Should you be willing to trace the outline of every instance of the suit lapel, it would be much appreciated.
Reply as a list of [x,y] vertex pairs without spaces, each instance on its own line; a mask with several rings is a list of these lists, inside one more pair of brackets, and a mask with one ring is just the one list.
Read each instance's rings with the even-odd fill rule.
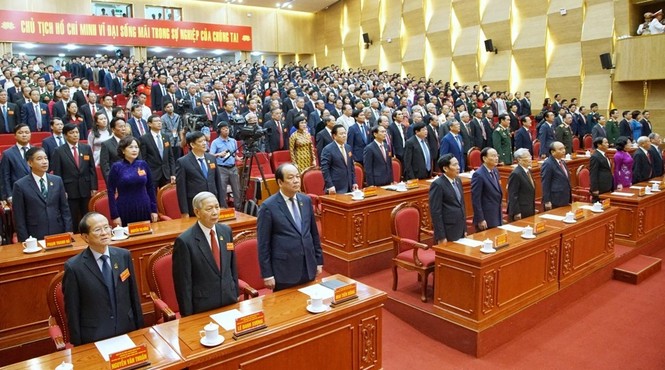
[[[194,231],[195,244],[199,249],[201,253],[204,257],[210,266],[212,270],[219,274],[219,270],[214,259],[210,245],[200,226],[197,221]],[[219,230],[215,229],[216,233]]]
[[[37,196],[42,202],[46,203],[46,200],[42,195],[41,191],[37,185],[37,183],[35,182],[31,172],[30,171],[29,176],[31,176],[29,183],[30,183],[30,188],[34,191]],[[47,178],[47,182],[46,186],[49,191],[51,189],[48,189],[48,176]]]
[[[84,264],[94,276],[98,279],[102,286],[106,287],[106,284],[100,270],[99,266],[88,246],[85,253],[81,256],[84,258]],[[114,261],[112,257],[111,262],[113,265]],[[116,258],[117,260],[117,255]]]
[[[299,228],[298,227],[289,209],[289,205],[287,205],[281,193],[278,193],[279,195],[277,199],[279,207],[284,214],[292,225],[296,231],[297,231],[303,227]],[[302,219],[302,210],[301,212],[301,221]],[[295,202],[298,203],[298,201]]]
[[121,257],[118,251],[114,249],[109,247],[110,260],[111,264],[111,269],[113,278],[114,286],[116,293],[120,284],[118,282],[120,278],[120,274],[125,270],[124,262]]
[[[190,152],[190,159],[189,159],[193,166],[199,170],[197,171],[196,171],[203,179],[207,180],[206,176],[205,178],[202,171],[201,170],[200,164],[193,153],[194,152]],[[205,163],[205,158],[204,161]]]

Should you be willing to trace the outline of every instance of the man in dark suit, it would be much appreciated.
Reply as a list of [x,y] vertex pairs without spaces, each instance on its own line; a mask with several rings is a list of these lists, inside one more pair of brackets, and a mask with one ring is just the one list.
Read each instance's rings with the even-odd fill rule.
[[338,193],[342,194],[359,189],[355,177],[355,173],[353,161],[350,154],[351,150],[350,146],[346,143],[346,131],[342,124],[336,124],[332,129],[332,134],[334,141],[325,146],[321,152],[321,160],[320,162],[325,184],[325,191],[329,194],[334,194]]
[[282,120],[282,110],[279,108],[274,108],[271,112],[272,119],[264,123],[264,128],[269,131],[267,135],[266,146],[266,152],[272,152],[280,150],[288,150],[289,142],[289,134],[285,124]]
[[633,184],[645,181],[647,181],[653,177],[653,162],[649,151],[651,144],[648,137],[642,136],[637,139],[638,148],[633,155]]
[[169,183],[175,184],[175,161],[172,149],[170,146],[171,141],[171,134],[162,132],[162,125],[161,118],[157,115],[151,115],[148,119],[149,132],[140,137],[140,149],[143,160],[146,161],[151,171],[153,185],[156,190]]
[[379,186],[387,185],[393,182],[392,161],[388,149],[385,143],[385,139],[387,132],[385,128],[381,126],[374,126],[371,131],[374,140],[365,146],[363,155],[364,159],[365,180],[368,186],[374,185]]
[[88,104],[88,95],[91,91],[89,89],[89,80],[84,78],[80,80],[80,83],[81,89],[74,92],[73,96],[74,102],[75,100],[79,109],[84,105]]
[[639,121],[642,125],[641,135],[649,137],[652,132],[652,125],[649,118],[650,117],[650,113],[647,109],[642,112],[643,119]]
[[483,164],[479,169],[474,172],[471,181],[471,191],[473,210],[473,222],[477,231],[481,231],[502,225],[502,211],[501,207],[502,199],[502,192],[501,185],[499,181],[499,174],[496,168],[499,162],[499,157],[497,151],[492,148],[484,148],[481,152],[481,160]]
[[100,153],[100,165],[105,182],[106,181],[112,164],[122,159],[117,152],[118,144],[122,138],[124,138],[129,130],[124,119],[122,118],[112,118],[110,125],[112,132],[112,137],[104,141],[101,146]]
[[403,163],[405,180],[416,179],[426,179],[431,177],[432,161],[431,152],[427,142],[428,131],[424,122],[413,124],[414,135],[406,141],[404,159]]
[[515,132],[514,143],[515,149],[526,148],[530,154],[533,155],[533,149],[531,129],[531,120],[529,116],[525,116],[521,118],[522,128],[521,128]]
[[465,167],[465,161],[466,155],[463,151],[463,147],[464,147],[460,133],[460,123],[456,121],[452,121],[450,125],[450,129],[449,133],[445,135],[441,141],[440,149],[439,153],[439,157],[442,157],[446,154],[452,154],[456,158],[461,171],[464,171]]
[[403,162],[404,158],[404,146],[406,139],[406,133],[405,133],[401,123],[403,119],[403,113],[399,110],[395,110],[392,115],[392,121],[388,128],[388,133],[390,136],[393,149],[393,153],[396,158]]
[[50,125],[52,135],[42,140],[41,144],[48,156],[50,161],[52,161],[54,151],[60,146],[65,143],[65,139],[63,135],[63,130],[64,126],[62,120],[56,117],[51,120]]
[[491,140],[490,136],[492,131],[484,131],[485,128],[482,121],[482,110],[477,108],[473,111],[474,117],[469,124],[472,128],[473,135],[472,139],[473,145],[479,149],[486,147]]
[[195,131],[187,134],[186,141],[190,148],[190,152],[176,161],[176,185],[179,207],[183,217],[191,216],[195,216],[194,209],[192,205],[193,198],[199,193],[203,191],[207,191],[214,194],[217,198],[222,207],[226,208],[226,189],[222,188],[221,174],[216,164],[216,160],[213,155],[206,153],[206,146],[207,142],[204,134],[199,131]]
[[135,138],[139,138],[144,135],[148,132],[148,127],[146,121],[142,117],[142,106],[138,105],[133,105],[131,111],[131,117],[127,120],[127,124],[131,131],[131,135],[135,137]]
[[30,173],[30,169],[27,163],[25,154],[30,148],[30,140],[31,134],[28,126],[24,124],[18,124],[15,128],[15,134],[16,144],[2,153],[2,159],[0,162],[0,178],[2,182],[0,189],[2,192],[2,199],[7,200],[11,203],[13,188],[16,182]]
[[522,109],[520,114],[523,116],[527,116],[531,115],[531,106],[530,95],[530,91],[525,91],[524,96],[521,101],[521,105]]
[[619,136],[623,136],[628,138],[632,140],[633,136],[631,124],[630,123],[632,118],[631,113],[632,112],[627,110],[622,112],[623,119],[619,122]]
[[[540,126],[538,133],[538,138],[540,142],[540,152],[538,153],[541,158],[544,158],[549,152],[552,142],[554,142],[554,131],[553,124],[554,116],[553,112],[545,112],[544,122]],[[565,151],[565,145],[564,148]]]
[[66,262],[64,268],[63,289],[70,340],[73,345],[80,345],[124,334],[143,327],[143,317],[134,268],[130,251],[125,249],[108,246],[111,241],[111,229],[106,218],[99,213],[91,212],[83,217],[79,226],[81,236],[89,247]]
[[168,95],[166,82],[167,78],[165,72],[160,72],[158,75],[158,84],[153,85],[151,91],[151,107],[152,111],[163,111],[163,101]]
[[9,134],[14,133],[14,130],[17,123],[17,119],[20,119],[20,111],[17,106],[13,103],[8,101],[8,95],[7,91],[0,90],[0,133],[5,134]]
[[218,113],[217,109],[212,102],[211,98],[212,94],[205,92],[201,94],[201,105],[194,108],[193,113],[207,117],[209,124],[215,127],[219,121],[218,118]]
[[39,90],[32,90],[30,96],[31,100],[24,105],[21,111],[21,122],[27,124],[30,128],[31,132],[48,132],[50,127],[49,122],[50,120],[48,112],[48,108],[46,104],[40,102]]
[[356,120],[356,124],[352,125],[348,128],[347,143],[351,146],[352,156],[354,161],[363,164],[363,158],[364,148],[370,143],[369,133],[369,129],[367,126],[364,113],[360,110],[356,110],[353,115]]
[[300,193],[300,178],[297,168],[288,162],[279,166],[275,171],[275,175],[280,191],[267,199],[259,209],[257,224],[259,262],[261,273],[266,287],[276,291],[299,285],[313,280],[322,272],[323,262],[323,255],[310,198]]
[[194,197],[193,202],[194,212],[198,221],[175,239],[173,251],[173,278],[175,291],[181,316],[183,317],[219,308],[236,302],[238,295],[238,281],[235,252],[227,247],[233,243],[231,230],[229,226],[218,223],[220,207],[216,196],[209,192],[201,192]]
[[599,195],[605,193],[610,192],[614,189],[613,182],[613,176],[610,162],[605,153],[609,150],[609,143],[607,139],[603,137],[598,137],[593,140],[593,146],[596,149],[590,158],[589,170],[590,178],[590,190],[593,202],[599,201]]
[[79,222],[88,210],[88,203],[98,188],[98,184],[95,165],[92,150],[89,145],[79,143],[79,131],[76,125],[69,123],[64,126],[63,132],[66,140],[65,145],[61,145],[55,150],[51,160],[51,167],[53,174],[61,177],[64,185],[67,196],[67,200],[72,217],[72,230],[78,234],[78,226]]
[[555,141],[550,144],[549,150],[550,155],[543,163],[541,167],[541,178],[544,209],[548,210],[563,206],[569,205],[572,201],[571,187],[569,178],[570,174],[563,160],[566,153],[565,147],[561,142]]
[[72,222],[69,208],[67,203],[65,189],[61,178],[54,175],[47,174],[49,163],[48,158],[44,150],[39,147],[32,147],[26,153],[27,162],[31,169],[31,173],[16,181],[12,195],[12,207],[14,216],[16,231],[19,242],[23,242],[31,236],[40,240],[45,236],[72,231]]
[[448,153],[441,156],[437,162],[437,166],[443,174],[430,185],[429,194],[429,204],[431,220],[434,231],[434,241],[438,243],[449,241],[455,241],[466,236],[466,216],[462,184],[459,178],[460,168],[457,160],[452,154]]
[[517,161],[517,165],[509,176],[507,189],[508,193],[508,216],[510,222],[535,215],[535,184],[530,169],[532,158],[531,154],[525,147],[515,150],[514,157]]
[[95,114],[103,109],[103,107],[101,104],[97,104],[97,95],[94,91],[90,91],[87,95],[87,99],[84,105],[80,105],[78,111],[82,115],[87,128],[93,128],[95,124]]
[[437,160],[438,162],[440,139],[444,136],[439,134],[439,126],[440,124],[438,116],[434,115],[427,115],[424,120],[426,122],[427,134],[426,140],[430,151],[431,165],[432,170],[434,170]]
[[[323,149],[329,144],[333,142],[332,129],[335,125],[334,117],[329,116],[322,119],[326,126],[316,134],[316,138],[315,143],[316,141],[317,152],[319,159],[321,158]],[[346,129],[345,131],[345,141],[346,139]]]
[[603,137],[607,138],[606,120],[604,116],[600,115],[598,120],[598,124],[594,126],[593,125],[592,132],[591,132],[593,140],[594,140],[599,137]]
[[660,146],[662,142],[659,133],[652,132],[648,137],[650,141],[651,145],[649,151],[652,161],[653,172],[652,173],[653,177],[658,177],[662,176],[664,171],[664,167],[662,153]]
[[59,89],[60,94],[61,98],[53,106],[53,116],[58,117],[64,120],[67,114],[67,105],[70,99],[70,91],[68,87],[64,86]]

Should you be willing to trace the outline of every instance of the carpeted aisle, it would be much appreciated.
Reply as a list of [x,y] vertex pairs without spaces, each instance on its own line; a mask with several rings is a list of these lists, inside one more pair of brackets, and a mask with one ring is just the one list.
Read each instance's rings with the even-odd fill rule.
[[[665,272],[661,271],[637,286],[612,280],[605,283],[549,319],[539,324],[517,338],[507,343],[480,359],[461,353],[425,336],[384,309],[383,344],[383,364],[385,370],[424,369],[648,369],[665,369]],[[665,260],[665,248],[653,255]]]

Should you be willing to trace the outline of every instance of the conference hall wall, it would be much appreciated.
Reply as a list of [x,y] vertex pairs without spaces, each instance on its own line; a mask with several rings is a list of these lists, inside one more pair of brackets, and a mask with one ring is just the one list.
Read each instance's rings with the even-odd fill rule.
[[[343,0],[316,14],[315,24],[324,32],[318,32],[315,42],[317,65],[337,64],[346,67],[375,69],[470,84],[489,84],[494,90],[531,91],[534,111],[540,109],[543,99],[559,93],[566,98],[577,97],[586,107],[596,101],[605,113],[611,106],[621,110],[650,109],[657,130],[665,134],[665,81],[650,81],[646,85],[641,81],[614,82],[610,71],[602,69],[598,55],[605,53],[613,54],[618,36],[633,34],[641,19],[635,0],[550,0]],[[492,39],[497,54],[485,52],[485,39]],[[367,32],[374,43],[366,49],[361,36]]]

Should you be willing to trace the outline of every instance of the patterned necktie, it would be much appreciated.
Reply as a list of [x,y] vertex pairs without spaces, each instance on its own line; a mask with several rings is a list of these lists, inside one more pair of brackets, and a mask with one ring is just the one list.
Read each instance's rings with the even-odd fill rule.
[[40,178],[40,189],[42,196],[46,199],[48,195],[48,191],[44,180],[43,178]]
[[77,148],[75,145],[73,146],[72,147],[73,157],[75,164],[77,168],[80,166],[78,153]]
[[426,144],[424,140],[420,140],[422,151],[423,149],[423,153],[425,160],[426,168],[429,172],[431,169],[431,165],[430,154]]
[[62,145],[62,137],[60,136],[56,136],[56,140],[57,144],[58,147]]
[[2,105],[2,112],[4,120],[4,125],[5,131],[6,133],[10,133],[10,131],[8,123],[7,109],[6,105]]
[[37,131],[41,131],[42,127],[42,116],[38,105],[36,104],[35,103],[34,107],[36,119],[36,123]]
[[109,260],[109,256],[103,254],[100,258],[102,261],[102,273],[104,280],[109,296],[113,309],[114,314],[116,310],[115,287],[114,289],[113,277]]
[[208,170],[206,165],[204,161],[204,158],[199,158],[198,160],[200,164],[201,169],[204,177],[205,178],[207,179],[208,175]]
[[290,199],[292,206],[293,215],[295,223],[299,232],[301,231],[301,224],[302,222],[300,214],[299,209],[296,202],[296,198],[295,196],[291,198]]

